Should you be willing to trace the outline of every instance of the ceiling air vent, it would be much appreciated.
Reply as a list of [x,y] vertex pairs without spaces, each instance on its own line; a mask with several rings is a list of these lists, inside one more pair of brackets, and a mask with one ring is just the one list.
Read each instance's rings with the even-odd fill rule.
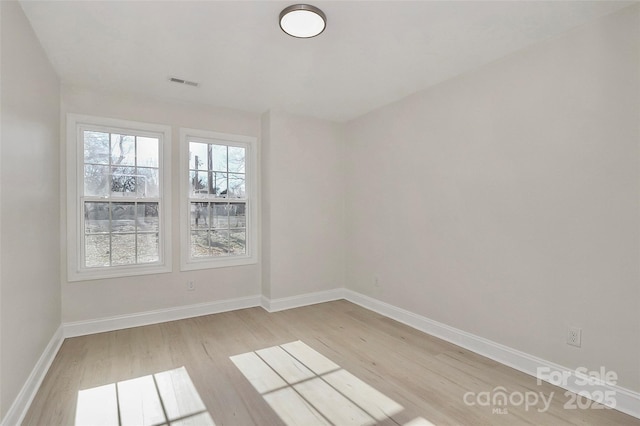
[[195,87],[199,87],[199,83],[182,79],[174,77],[170,77],[169,80],[170,81],[176,83],[183,84]]

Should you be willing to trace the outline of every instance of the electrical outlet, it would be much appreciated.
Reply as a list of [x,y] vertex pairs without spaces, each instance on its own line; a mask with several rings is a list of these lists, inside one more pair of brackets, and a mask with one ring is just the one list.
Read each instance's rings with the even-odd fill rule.
[[195,282],[193,281],[188,281],[187,284],[187,291],[194,291],[195,289]]
[[567,332],[566,344],[574,346],[578,347],[581,347],[581,329],[577,327],[573,327],[569,326]]

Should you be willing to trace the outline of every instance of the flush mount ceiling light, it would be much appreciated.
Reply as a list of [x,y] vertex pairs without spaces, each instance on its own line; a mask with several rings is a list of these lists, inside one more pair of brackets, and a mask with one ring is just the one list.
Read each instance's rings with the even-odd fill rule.
[[309,38],[314,37],[323,32],[326,26],[326,16],[319,8],[305,4],[296,4],[286,8],[280,13],[279,20],[280,26],[283,31],[289,35],[298,38]]

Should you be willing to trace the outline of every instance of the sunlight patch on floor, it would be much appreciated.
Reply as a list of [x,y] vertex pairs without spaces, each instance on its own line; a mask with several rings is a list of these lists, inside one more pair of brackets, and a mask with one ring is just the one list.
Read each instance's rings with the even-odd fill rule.
[[78,391],[75,426],[84,426],[121,425],[119,426],[138,425],[215,426],[215,425],[184,367],[84,390]]
[[[371,425],[390,418],[404,410],[402,406],[345,370],[301,341],[295,341],[290,343],[233,356],[230,359],[285,423],[290,426],[305,425]],[[405,426],[428,426],[432,424],[420,417],[409,422]]]

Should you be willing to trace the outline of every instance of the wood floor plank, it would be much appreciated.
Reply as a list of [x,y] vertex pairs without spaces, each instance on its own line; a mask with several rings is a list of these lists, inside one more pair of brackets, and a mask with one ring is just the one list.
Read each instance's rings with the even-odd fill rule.
[[351,426],[362,425],[371,425],[375,423],[375,419],[369,415],[356,404],[340,393],[336,391],[328,384],[320,378],[316,378],[302,382],[292,387],[318,411],[324,415],[332,424],[337,425]]
[[332,424],[318,412],[315,407],[302,397],[301,394],[291,387],[284,388],[264,395],[265,399],[286,425],[294,425],[298,424],[307,426],[328,426]]
[[[174,392],[175,404],[205,408],[204,412],[182,418],[177,424],[235,426],[290,424],[296,411],[307,410],[309,424],[324,424],[333,418],[334,422],[351,422],[339,416],[338,404],[365,406],[370,400],[393,401],[403,409],[382,420],[369,419],[379,425],[511,425],[515,424],[556,425],[640,425],[640,421],[615,410],[603,409],[568,410],[563,406],[569,399],[564,390],[546,383],[538,385],[535,378],[345,301],[337,301],[274,313],[255,308],[69,339],[64,341],[26,415],[23,424],[33,426],[74,425],[78,412],[82,417],[82,391],[103,386],[117,386],[122,382],[147,376],[166,378],[167,372],[184,369],[192,385],[158,383],[158,390]],[[292,386],[286,385],[279,390],[256,388],[233,361],[233,357],[279,346],[279,350],[313,370],[311,376],[290,369],[299,367],[291,361],[277,368],[301,381]],[[548,410],[541,412],[521,406],[511,406],[502,414],[493,411],[491,406],[467,405],[463,399],[466,392],[490,391],[501,386],[509,392],[540,392],[551,399]],[[310,381],[318,380],[334,365],[356,379],[310,386]],[[374,390],[370,399],[358,402],[358,395],[366,392],[349,393],[361,383]],[[331,401],[330,391],[344,396],[348,403]],[[302,405],[292,409],[288,404],[300,400]],[[279,352],[263,352],[268,357]],[[358,413],[353,419],[365,419]],[[200,398],[200,406],[194,393]]]
[[294,342],[288,343],[280,346],[288,353],[307,367],[316,375],[322,375],[340,368],[339,366],[318,352],[314,350],[304,343],[298,340]]
[[110,384],[84,390],[78,392],[77,408],[76,412],[75,421],[75,426],[107,426],[119,423],[118,412],[117,394],[115,384]]
[[206,408],[192,382],[185,367],[179,367],[181,368],[161,372],[154,375],[157,388],[166,416],[169,421],[189,416],[206,411]]
[[289,384],[294,384],[314,377],[314,373],[304,365],[290,355],[279,346],[275,346],[268,348],[258,350],[254,352],[272,369]]
[[171,422],[171,426],[216,426],[213,420],[208,412],[205,412],[200,414],[192,416],[176,421]]
[[124,381],[117,383],[118,401],[121,423],[124,426],[151,426],[165,423],[167,420],[163,412],[162,406],[153,377],[148,375],[137,378]]
[[270,392],[289,386],[288,383],[279,375],[261,358],[254,352],[250,352],[230,357],[232,361],[261,395]]
[[400,404],[390,398],[356,377],[344,369],[326,374],[321,378],[325,381],[332,387],[345,396],[377,421],[382,421],[395,415],[405,409]]

